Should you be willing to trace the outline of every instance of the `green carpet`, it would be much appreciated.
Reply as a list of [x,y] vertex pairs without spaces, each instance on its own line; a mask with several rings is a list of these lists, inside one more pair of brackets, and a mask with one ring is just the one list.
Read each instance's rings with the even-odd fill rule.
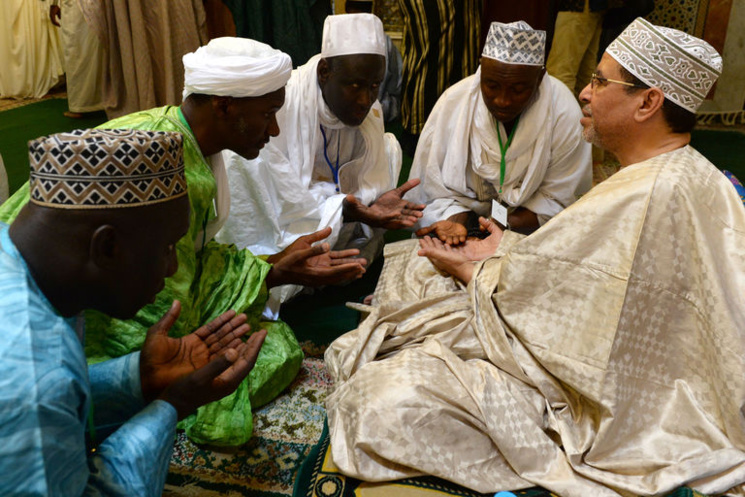
[[10,195],[14,192],[28,180],[28,153],[27,142],[40,136],[76,129],[91,128],[101,124],[107,120],[104,111],[92,113],[81,119],[74,119],[63,116],[64,112],[68,110],[67,99],[53,98],[1,112],[0,117],[0,150],[8,176]]

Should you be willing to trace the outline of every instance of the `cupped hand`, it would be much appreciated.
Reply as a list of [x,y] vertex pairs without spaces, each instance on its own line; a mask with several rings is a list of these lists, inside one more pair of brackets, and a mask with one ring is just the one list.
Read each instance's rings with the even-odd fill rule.
[[179,316],[181,309],[180,301],[174,301],[168,312],[154,325],[148,331],[140,355],[140,371],[143,396],[148,401],[154,399],[175,380],[204,366],[210,361],[230,349],[236,349],[243,343],[241,339],[251,328],[246,324],[246,314],[238,314],[231,310],[224,313],[190,334],[180,338],[169,337],[168,332]]
[[444,243],[437,238],[427,237],[419,239],[420,247],[418,255],[427,257],[433,264],[438,269],[462,281],[467,284],[471,279],[473,272],[473,263],[454,248]]
[[431,225],[420,229],[416,231],[416,235],[421,237],[433,233],[439,240],[448,245],[460,245],[466,241],[467,233],[466,227],[460,223],[448,220],[441,220],[443,221],[438,221]]
[[472,261],[479,261],[493,255],[496,251],[502,239],[504,232],[493,220],[480,217],[479,219],[480,229],[489,233],[487,237],[483,239],[473,238],[468,238],[463,245],[456,248],[456,251]]
[[266,278],[267,286],[271,287],[286,284],[296,284],[315,287],[346,282],[359,278],[364,274],[367,261],[363,258],[356,258],[360,250],[352,249],[337,251],[330,251],[329,243],[317,243],[331,235],[331,227],[316,232],[299,238],[281,252],[267,259],[273,266]]
[[226,349],[223,353],[213,358],[204,366],[178,379],[172,383],[158,397],[176,407],[178,419],[182,419],[195,411],[198,407],[220,399],[233,392],[251,371],[255,364],[267,333],[265,329],[252,334],[245,343],[241,343],[238,347]]

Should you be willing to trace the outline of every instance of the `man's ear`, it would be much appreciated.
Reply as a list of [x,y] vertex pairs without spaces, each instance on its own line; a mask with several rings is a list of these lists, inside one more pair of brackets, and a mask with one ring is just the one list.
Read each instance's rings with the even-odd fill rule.
[[635,114],[635,120],[638,122],[644,122],[661,111],[662,106],[664,103],[664,94],[660,88],[653,87],[644,91],[643,98],[640,103]]
[[110,269],[120,263],[119,259],[121,250],[119,245],[120,241],[115,227],[107,224],[98,227],[92,235],[90,240],[89,257],[90,261],[98,268],[106,270]]
[[328,61],[322,57],[319,61],[317,68],[317,75],[319,86],[323,87],[327,81],[331,73]]
[[216,116],[221,118],[227,116],[229,113],[233,98],[228,96],[215,96],[214,94],[211,98],[211,104]]

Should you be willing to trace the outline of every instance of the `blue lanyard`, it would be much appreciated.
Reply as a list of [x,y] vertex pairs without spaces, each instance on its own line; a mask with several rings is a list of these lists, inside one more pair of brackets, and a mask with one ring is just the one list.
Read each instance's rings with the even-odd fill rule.
[[336,186],[336,192],[339,193],[340,192],[339,181],[338,172],[339,174],[339,159],[340,147],[338,142],[337,146],[337,150],[336,165],[334,166],[331,162],[328,156],[327,149],[327,139],[326,134],[322,125],[320,125],[320,129],[324,140],[324,157],[328,166],[332,173],[334,182]]

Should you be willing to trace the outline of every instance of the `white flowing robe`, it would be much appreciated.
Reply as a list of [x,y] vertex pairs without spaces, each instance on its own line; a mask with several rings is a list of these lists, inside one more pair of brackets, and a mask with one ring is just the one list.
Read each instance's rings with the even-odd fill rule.
[[685,147],[625,168],[599,185],[528,238],[508,232],[495,256],[475,265],[474,276],[465,291],[451,279],[440,276],[425,258],[416,258],[409,240],[386,249],[386,261],[370,314],[359,328],[337,339],[326,353],[326,363],[336,387],[326,401],[333,461],[345,474],[373,482],[430,473],[485,493],[540,485],[562,496],[653,495],[687,485],[710,495],[732,490],[742,496],[745,471],[745,209],[728,180],[692,147]]
[[581,111],[573,95],[562,83],[549,75],[545,75],[530,103],[521,115],[511,143],[505,155],[506,168],[501,197],[499,193],[501,152],[497,132],[501,133],[502,142],[506,144],[508,138],[503,124],[497,122],[486,107],[480,92],[480,67],[476,73],[448,89],[438,100],[421,134],[409,178],[421,178],[421,184],[407,195],[407,199],[428,204],[417,226],[424,227],[462,212],[473,211],[486,217],[491,211],[491,199],[498,199],[513,207],[522,206],[535,213],[541,225],[573,202],[591,187],[592,177],[591,146],[582,139]]
[[50,3],[46,0],[3,0],[0,9],[0,97],[27,98],[41,98],[56,84],[63,73],[62,50],[57,29],[51,22],[49,16]]
[[[346,126],[334,116],[323,100],[317,81],[317,64],[321,57],[317,55],[294,71],[286,87],[285,104],[276,115],[281,135],[272,138],[257,159],[249,161],[230,151],[224,152],[231,193],[231,212],[225,225],[217,236],[218,241],[248,248],[254,253],[265,254],[278,252],[301,236],[330,226],[333,231],[327,241],[333,246],[362,248],[375,233],[368,226],[357,223],[343,223],[342,202],[347,194],[354,194],[362,203],[369,205],[381,194],[395,187],[401,165],[400,145],[390,133],[384,133],[383,117],[380,105],[377,101],[359,127]],[[336,192],[332,177],[323,158],[324,138],[319,128],[323,124],[332,162],[336,162],[336,145],[339,144],[339,174],[340,192]],[[327,177],[319,177],[319,171],[327,173]]]

